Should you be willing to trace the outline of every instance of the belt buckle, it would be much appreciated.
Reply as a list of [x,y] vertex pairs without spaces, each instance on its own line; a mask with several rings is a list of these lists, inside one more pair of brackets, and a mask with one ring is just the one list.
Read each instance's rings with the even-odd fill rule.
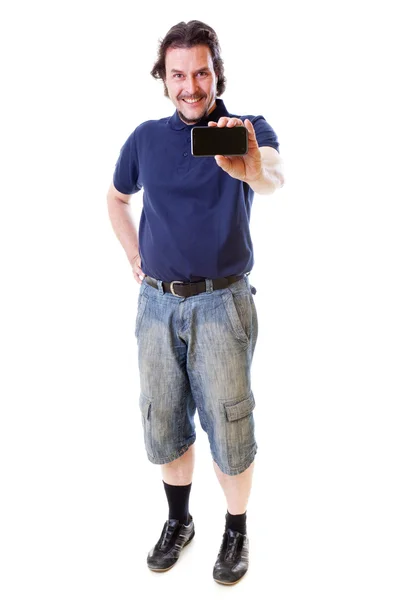
[[185,282],[181,281],[172,281],[170,284],[170,289],[172,294],[177,297],[181,297],[183,298],[186,296],[182,296],[178,294],[174,291],[174,284],[182,284]]

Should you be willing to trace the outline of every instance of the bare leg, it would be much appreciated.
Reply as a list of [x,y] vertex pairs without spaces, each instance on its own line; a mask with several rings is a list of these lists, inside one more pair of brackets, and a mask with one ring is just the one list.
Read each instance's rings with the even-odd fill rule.
[[179,458],[171,462],[161,466],[163,481],[169,485],[180,486],[189,485],[192,481],[195,459],[195,453],[194,444],[192,444],[186,452]]
[[223,473],[215,462],[213,460],[214,469],[220,484],[224,492],[227,502],[228,510],[231,515],[242,514],[246,511],[251,489],[254,466],[254,461],[245,471],[238,475],[230,476]]

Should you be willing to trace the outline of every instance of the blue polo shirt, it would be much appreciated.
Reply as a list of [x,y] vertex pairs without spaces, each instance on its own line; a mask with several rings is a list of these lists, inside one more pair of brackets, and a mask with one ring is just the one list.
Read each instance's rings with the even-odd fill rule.
[[136,128],[122,147],[115,168],[113,182],[116,189],[123,194],[134,194],[143,188],[143,207],[139,228],[139,247],[142,271],[153,278],[167,282],[178,280],[185,282],[208,278],[214,279],[231,275],[242,275],[251,271],[254,263],[253,248],[250,233],[250,216],[254,193],[249,185],[231,177],[217,165],[214,157],[193,157],[191,153],[191,129],[195,126],[206,126],[209,120],[216,121],[222,116],[237,117],[244,121],[247,117],[254,126],[259,147],[270,146],[279,151],[277,136],[263,116],[245,115],[241,116],[228,113],[222,100],[217,98],[215,110],[194,125],[187,125],[181,120],[176,110],[172,117],[146,121]]

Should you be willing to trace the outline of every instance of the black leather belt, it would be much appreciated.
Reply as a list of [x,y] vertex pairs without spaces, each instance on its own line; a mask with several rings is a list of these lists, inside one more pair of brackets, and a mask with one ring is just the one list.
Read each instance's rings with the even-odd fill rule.
[[[206,281],[205,280],[198,282],[189,282],[185,283],[180,281],[166,282],[162,282],[163,291],[171,293],[175,296],[187,298],[206,291]],[[235,282],[243,279],[244,275],[239,276],[230,276],[212,280],[213,286],[213,290],[223,289]],[[154,288],[158,288],[157,280],[146,275],[145,281]]]

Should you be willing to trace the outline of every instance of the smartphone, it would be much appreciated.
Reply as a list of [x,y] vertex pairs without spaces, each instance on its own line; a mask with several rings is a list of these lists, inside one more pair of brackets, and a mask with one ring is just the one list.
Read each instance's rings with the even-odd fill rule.
[[248,150],[248,132],[245,126],[239,126],[228,128],[228,127],[194,126],[191,132],[191,151],[193,156],[200,157],[206,157],[218,155],[229,156],[241,156],[246,154]]

